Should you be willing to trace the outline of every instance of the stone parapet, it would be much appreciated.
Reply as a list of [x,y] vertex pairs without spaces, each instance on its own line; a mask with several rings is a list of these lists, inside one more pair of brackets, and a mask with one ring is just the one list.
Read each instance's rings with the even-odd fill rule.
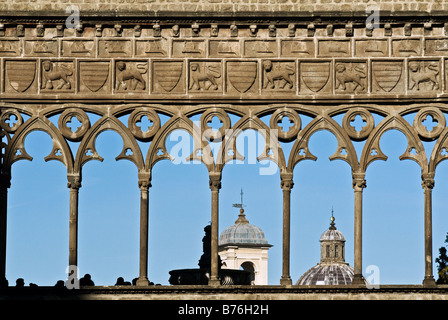
[[213,287],[197,285],[191,286],[157,286],[144,287],[126,286],[104,286],[86,287],[79,289],[65,289],[48,287],[22,288],[11,287],[0,291],[0,300],[16,299],[18,297],[22,299],[82,300],[118,300],[123,299],[146,300],[263,300],[396,300],[448,300],[448,285],[442,285],[432,288],[425,288],[420,285],[382,285],[375,288],[358,287],[350,285],[342,286],[321,285],[309,286],[283,286],[279,285],[251,286],[238,285]]
[[167,13],[184,13],[189,12],[196,15],[206,14],[235,14],[244,12],[249,13],[259,13],[263,12],[272,14],[281,12],[295,14],[319,12],[333,13],[338,12],[364,12],[373,5],[377,6],[380,10],[392,12],[399,14],[405,12],[417,12],[421,14],[448,10],[448,3],[442,0],[388,0],[378,1],[356,0],[229,0],[100,0],[26,0],[16,1],[0,0],[0,12],[16,15],[25,15],[29,16],[31,12],[41,15],[46,15],[54,13],[65,13],[68,6],[77,5],[82,14],[121,15],[128,13],[140,13],[144,15],[157,15]]

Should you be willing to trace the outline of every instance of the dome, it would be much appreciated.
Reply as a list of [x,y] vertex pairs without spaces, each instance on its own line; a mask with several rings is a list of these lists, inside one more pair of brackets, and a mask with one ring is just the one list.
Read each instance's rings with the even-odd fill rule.
[[351,285],[354,277],[354,269],[349,264],[345,262],[344,254],[345,250],[345,237],[341,232],[337,230],[334,223],[335,219],[332,214],[329,230],[324,231],[320,239],[321,245],[321,261],[316,265],[304,273],[297,282],[296,285]]
[[249,222],[245,217],[244,211],[242,208],[234,225],[228,227],[221,233],[219,241],[219,246],[228,245],[255,245],[270,246],[267,241],[265,237],[264,232],[258,227],[249,223]]
[[345,241],[345,238],[341,231],[335,230],[328,229],[330,230],[326,230],[322,235],[320,239],[320,241]]
[[297,281],[296,285],[347,285],[351,284],[354,276],[354,269],[346,263],[340,263],[322,264],[320,263],[313,267],[303,274],[301,278]]
[[331,219],[330,228],[327,230],[325,230],[320,239],[321,243],[323,241],[344,241],[345,243],[345,238],[343,234],[340,231],[336,229],[334,221],[335,221],[335,219],[332,215]]

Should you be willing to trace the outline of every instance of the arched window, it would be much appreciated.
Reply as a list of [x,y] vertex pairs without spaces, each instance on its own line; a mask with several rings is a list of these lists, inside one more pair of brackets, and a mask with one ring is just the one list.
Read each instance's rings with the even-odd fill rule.
[[250,276],[251,284],[253,285],[255,281],[255,267],[253,263],[248,261],[241,264],[240,269],[242,269],[245,271],[246,271],[250,272]]

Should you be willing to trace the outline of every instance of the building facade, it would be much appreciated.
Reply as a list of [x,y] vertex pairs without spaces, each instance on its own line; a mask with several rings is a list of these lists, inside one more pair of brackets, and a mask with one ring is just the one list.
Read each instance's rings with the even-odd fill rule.
[[235,224],[224,229],[220,236],[218,248],[222,263],[222,268],[235,269],[242,269],[251,273],[251,282],[255,285],[268,285],[268,251],[271,246],[266,239],[263,231],[258,227],[249,223],[244,213],[244,209],[241,208]]
[[[201,161],[208,169],[211,207],[211,269],[210,286],[218,286],[219,198],[223,168],[229,161],[243,159],[234,146],[238,133],[248,129],[261,130],[267,143],[259,159],[273,161],[280,169],[280,187],[283,193],[282,220],[282,273],[279,284],[291,287],[290,264],[290,206],[294,167],[303,160],[316,158],[308,149],[309,138],[317,131],[328,130],[337,137],[337,151],[329,159],[346,161],[351,167],[354,197],[354,284],[363,286],[362,263],[362,204],[366,170],[373,161],[387,159],[380,149],[379,141],[383,133],[394,128],[406,135],[408,146],[400,159],[410,159],[419,164],[424,198],[423,220],[425,257],[421,264],[426,273],[421,283],[426,287],[434,287],[432,243],[432,193],[437,164],[448,158],[448,130],[445,119],[448,95],[448,3],[434,0],[349,1],[319,0],[222,1],[218,0],[154,0],[74,1],[0,1],[0,119],[2,143],[0,179],[0,279],[5,282],[7,219],[7,195],[11,180],[11,166],[18,160],[32,160],[25,150],[24,139],[34,130],[46,131],[52,138],[53,150],[45,159],[60,161],[66,166],[69,200],[69,265],[78,265],[78,198],[84,164],[91,160],[102,160],[95,147],[96,137],[105,130],[117,131],[123,139],[123,149],[116,160],[128,160],[136,165],[140,199],[139,286],[148,286],[148,205],[152,168],[157,161],[171,160],[164,143],[173,130],[184,129],[194,137],[194,151],[187,159]],[[144,131],[137,125],[144,115],[153,122],[152,128]],[[217,157],[212,157],[209,144],[213,141],[223,143]],[[279,142],[294,142],[290,156],[286,158]],[[224,124],[217,132],[211,130],[208,124],[214,116]],[[358,115],[366,124],[360,131],[350,124]],[[436,121],[433,130],[429,131],[421,124],[430,116]],[[426,152],[421,141],[436,141],[432,151]],[[75,131],[68,127],[74,116],[81,124]],[[152,142],[144,155],[137,142]],[[353,144],[364,140],[365,146],[358,155]],[[416,112],[415,121],[410,125],[403,117]],[[100,115],[98,122],[90,123],[87,113]],[[75,153],[68,144],[73,141],[81,143]],[[305,115],[313,119],[302,128],[301,119]],[[290,122],[287,130],[279,124],[284,118]],[[236,115],[240,120],[232,124],[228,114]],[[196,125],[191,118],[200,114],[200,126]],[[160,115],[168,116],[169,120],[161,126]],[[54,116],[58,116],[58,126],[48,120]],[[378,115],[382,120],[375,124],[372,114]],[[270,116],[269,126],[259,119]],[[334,119],[343,114],[342,126]],[[118,120],[124,116],[130,117],[127,123]]]

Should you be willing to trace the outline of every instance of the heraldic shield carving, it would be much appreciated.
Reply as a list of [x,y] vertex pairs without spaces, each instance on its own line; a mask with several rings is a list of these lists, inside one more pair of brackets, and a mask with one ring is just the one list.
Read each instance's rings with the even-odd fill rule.
[[7,61],[5,66],[6,70],[6,76],[8,84],[17,92],[24,92],[31,86],[34,81],[36,74],[36,61]]
[[90,91],[94,92],[98,92],[106,83],[109,77],[109,62],[85,62],[80,64],[79,69],[80,78],[82,82]]
[[236,62],[232,61],[233,62],[228,62],[227,68],[228,72],[228,77],[229,81],[232,85],[238,92],[243,93],[247,92],[253,85],[257,77],[257,62],[251,61],[246,62],[240,61]]

